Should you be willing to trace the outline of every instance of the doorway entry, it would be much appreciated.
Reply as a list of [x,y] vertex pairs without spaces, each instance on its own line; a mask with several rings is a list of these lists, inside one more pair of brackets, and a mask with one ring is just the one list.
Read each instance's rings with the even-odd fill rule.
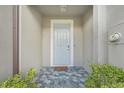
[[52,20],[51,21],[51,66],[73,66],[73,20],[61,20],[63,19],[59,20],[56,19]]

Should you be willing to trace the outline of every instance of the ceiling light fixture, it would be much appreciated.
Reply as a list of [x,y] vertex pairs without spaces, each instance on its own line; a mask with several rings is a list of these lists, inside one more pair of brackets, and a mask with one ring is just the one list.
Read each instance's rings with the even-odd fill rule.
[[66,12],[67,8],[67,6],[65,5],[61,5],[60,8],[61,13],[62,12]]

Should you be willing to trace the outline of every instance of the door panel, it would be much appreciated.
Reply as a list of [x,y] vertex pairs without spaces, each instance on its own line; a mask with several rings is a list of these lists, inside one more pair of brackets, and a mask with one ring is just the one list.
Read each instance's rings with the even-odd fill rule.
[[68,65],[66,66],[71,65],[70,54],[70,37],[71,25],[70,24],[60,23],[57,23],[53,24],[53,65],[62,66]]

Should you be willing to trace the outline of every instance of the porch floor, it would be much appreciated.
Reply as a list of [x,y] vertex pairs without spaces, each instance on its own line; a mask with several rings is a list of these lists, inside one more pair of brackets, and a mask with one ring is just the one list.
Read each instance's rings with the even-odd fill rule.
[[87,76],[88,76],[88,72],[82,67],[75,66],[73,67],[68,67],[68,70],[66,71],[55,71],[55,68],[53,67],[43,67],[40,71],[35,79],[37,84],[37,87],[46,88],[83,88],[84,86],[84,82]]

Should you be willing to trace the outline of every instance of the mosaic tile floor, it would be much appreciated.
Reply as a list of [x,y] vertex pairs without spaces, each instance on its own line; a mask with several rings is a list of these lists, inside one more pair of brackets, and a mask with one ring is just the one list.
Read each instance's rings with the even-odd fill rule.
[[74,66],[75,67],[68,67],[68,71],[57,71],[53,70],[56,68],[52,67],[43,67],[40,71],[35,79],[37,84],[37,87],[42,88],[83,88],[84,86],[84,82],[87,76],[88,76],[88,72],[82,67],[78,67]]

